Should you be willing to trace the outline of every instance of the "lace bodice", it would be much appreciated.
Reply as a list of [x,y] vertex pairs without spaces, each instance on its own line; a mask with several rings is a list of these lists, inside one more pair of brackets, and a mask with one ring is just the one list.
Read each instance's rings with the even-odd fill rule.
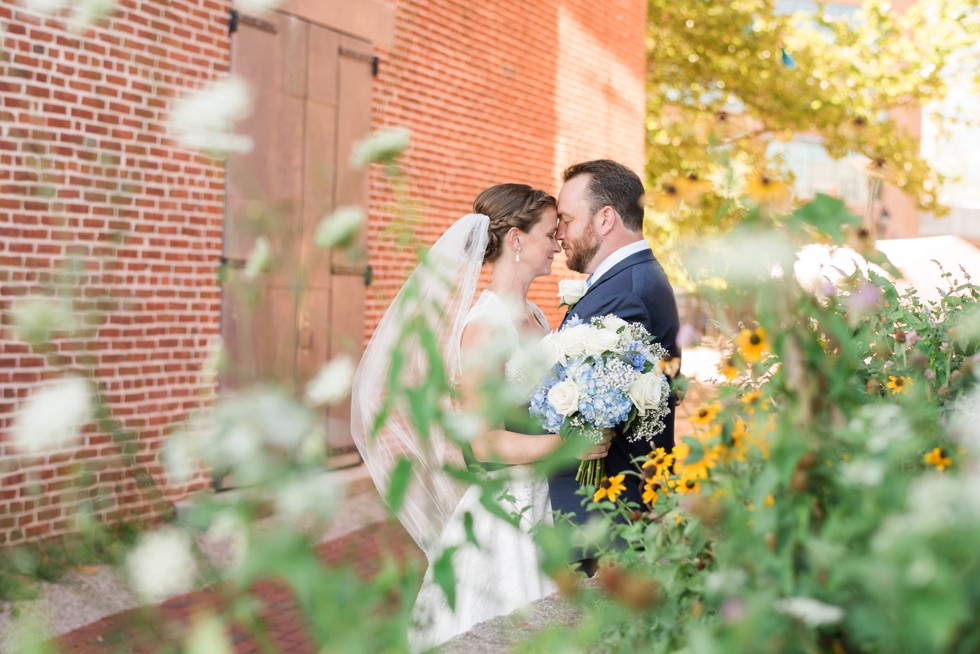
[[[517,359],[521,353],[529,344],[529,334],[521,334],[515,321],[515,310],[494,292],[488,289],[484,291],[470,309],[464,321],[464,328],[473,322],[480,322],[492,328],[502,341],[498,343],[508,354],[505,364],[505,374],[508,380],[516,381],[519,367]],[[531,301],[527,300],[528,307],[544,332],[533,336],[541,338],[551,329],[542,311]]]

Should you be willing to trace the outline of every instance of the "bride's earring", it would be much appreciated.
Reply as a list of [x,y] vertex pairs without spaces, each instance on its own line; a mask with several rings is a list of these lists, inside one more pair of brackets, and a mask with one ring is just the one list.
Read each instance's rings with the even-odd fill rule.
[[517,250],[515,258],[515,262],[519,263],[520,261],[520,257],[521,247],[520,243],[518,243],[517,248]]

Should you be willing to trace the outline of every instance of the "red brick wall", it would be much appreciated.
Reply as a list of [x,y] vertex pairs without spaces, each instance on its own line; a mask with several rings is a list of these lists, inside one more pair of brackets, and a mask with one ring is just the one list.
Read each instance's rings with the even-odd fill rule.
[[[13,1],[0,4],[0,21],[5,29],[0,66],[0,315],[6,327],[13,299],[45,290],[55,270],[74,256],[84,269],[75,287],[82,308],[98,308],[99,324],[92,338],[58,340],[54,353],[66,370],[94,370],[110,406],[124,428],[138,432],[137,460],[162,482],[156,451],[169,427],[212,399],[214,389],[201,384],[200,370],[212,338],[218,334],[220,293],[215,272],[221,252],[224,181],[222,164],[180,149],[165,136],[167,109],[175,95],[225,75],[229,67],[228,0],[139,1],[121,0],[113,18],[79,34],[68,33],[63,22],[32,14]],[[62,533],[71,527],[69,517],[85,498],[99,498],[103,516],[113,520],[152,516],[149,497],[138,490],[135,477],[107,436],[92,429],[79,449],[40,458],[21,457],[0,436],[0,545]],[[59,374],[27,347],[11,340],[7,332],[0,333],[0,435],[9,429],[13,407],[41,380]],[[167,500],[208,484],[203,474],[185,486],[165,489]],[[81,476],[83,467],[92,473],[87,483]],[[82,482],[82,493],[70,491]]]
[[[57,20],[41,18],[6,0],[0,6],[0,20],[6,29],[0,61],[0,321],[8,326],[13,299],[47,289],[55,269],[75,255],[85,271],[75,286],[82,308],[100,308],[94,337],[59,340],[53,351],[67,370],[93,369],[121,426],[139,435],[136,457],[160,483],[164,482],[156,453],[168,430],[195,409],[212,403],[215,390],[200,377],[210,342],[219,332],[220,290],[217,279],[225,198],[223,165],[181,149],[166,138],[167,109],[175,95],[226,75],[229,65],[228,0],[121,1],[112,20],[76,36]],[[420,203],[423,225],[418,234],[429,243],[469,207],[475,194],[491,184],[519,180],[557,193],[562,168],[581,159],[610,156],[641,170],[643,154],[644,1],[636,0],[527,2],[523,0],[397,0],[394,46],[380,49],[382,60],[371,109],[374,126],[405,125],[413,129],[413,145],[404,162],[412,199]],[[91,428],[79,449],[38,459],[20,456],[5,439],[14,407],[41,381],[59,373],[4,330],[0,335],[0,545],[65,533],[79,503],[90,497],[103,501],[102,518],[130,520],[155,516],[149,497],[139,491],[134,473],[107,436]],[[368,250],[378,280],[369,290],[365,335],[369,335],[412,261],[381,233],[393,218],[391,190],[378,171],[373,172]],[[536,282],[531,295],[557,324],[556,279]],[[167,502],[208,485],[202,474],[181,487],[162,485]]]
[[[419,201],[423,224],[417,234],[430,243],[454,220],[469,211],[478,191],[496,183],[520,181],[558,194],[561,170],[575,161],[610,156],[642,172],[644,135],[645,3],[641,0],[558,0],[547,2],[500,0],[475,3],[464,0],[402,0],[396,3],[395,43],[391,49],[380,49],[382,60],[372,108],[374,127],[401,125],[411,128],[413,143],[403,162],[412,200]],[[366,337],[370,334],[414,260],[398,250],[382,234],[393,218],[391,189],[379,171],[373,178],[368,251],[377,279],[369,291],[366,315]],[[530,294],[556,326],[562,314],[555,293],[558,276],[569,276],[563,260],[555,265],[555,277],[536,281]]]

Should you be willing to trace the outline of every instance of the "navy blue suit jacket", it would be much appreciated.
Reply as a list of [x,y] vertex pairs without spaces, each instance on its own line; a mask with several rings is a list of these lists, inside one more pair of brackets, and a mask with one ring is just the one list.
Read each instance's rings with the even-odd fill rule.
[[[647,328],[657,342],[664,346],[671,357],[680,357],[676,339],[679,327],[679,320],[675,296],[663,269],[650,250],[644,250],[627,257],[601,276],[566,314],[562,324],[574,315],[587,322],[594,317],[613,314],[626,321],[641,323]],[[670,412],[665,420],[666,428],[652,443],[646,440],[630,443],[627,434],[619,434],[613,439],[606,461],[607,475],[612,476],[627,470],[639,470],[632,462],[634,458],[647,455],[653,447],[663,447],[670,451],[674,443],[674,423],[675,401],[672,393],[670,400]],[[577,495],[580,484],[575,480],[576,466],[549,479],[552,508],[572,515],[575,522],[583,523],[586,517],[581,496]],[[627,475],[625,493],[619,497],[642,505],[642,492],[640,480],[635,476]]]

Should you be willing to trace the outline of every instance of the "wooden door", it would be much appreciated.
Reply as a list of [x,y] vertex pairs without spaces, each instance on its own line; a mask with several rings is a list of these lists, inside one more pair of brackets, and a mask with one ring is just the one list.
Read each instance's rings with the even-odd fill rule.
[[[230,156],[227,163],[227,203],[224,243],[226,265],[223,290],[222,333],[231,363],[221,380],[224,393],[266,380],[279,381],[300,395],[307,382],[323,364],[342,352],[358,357],[363,331],[366,270],[364,256],[346,257],[317,249],[312,242],[318,221],[338,206],[353,204],[368,206],[367,173],[352,170],[348,162],[351,144],[369,131],[372,72],[370,46],[294,16],[271,12],[260,19],[241,14],[232,41],[232,73],[246,79],[254,92],[253,113],[235,129],[254,140],[251,152]],[[353,451],[349,428],[349,407],[346,402],[323,413],[327,444],[337,464]],[[250,285],[243,278],[244,263],[260,235],[268,239],[272,254],[272,266]]]

